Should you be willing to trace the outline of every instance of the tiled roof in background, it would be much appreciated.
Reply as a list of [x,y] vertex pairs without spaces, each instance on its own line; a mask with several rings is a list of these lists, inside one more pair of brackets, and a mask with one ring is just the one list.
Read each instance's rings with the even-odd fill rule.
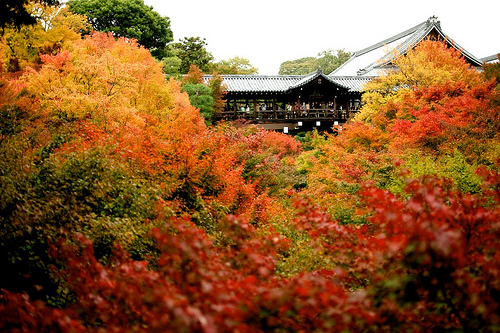
[[329,75],[332,76],[347,76],[356,75],[377,76],[381,74],[380,69],[391,62],[393,56],[391,52],[393,49],[399,54],[405,54],[412,48],[428,36],[434,31],[447,41],[449,45],[462,52],[463,56],[472,64],[476,66],[481,66],[481,61],[470,53],[461,47],[446,35],[441,28],[440,22],[434,15],[424,22],[385,40],[354,53],[350,59]]
[[500,54],[500,53],[498,54],[496,54],[486,57],[479,59],[484,63],[498,63],[500,60],[499,58]]

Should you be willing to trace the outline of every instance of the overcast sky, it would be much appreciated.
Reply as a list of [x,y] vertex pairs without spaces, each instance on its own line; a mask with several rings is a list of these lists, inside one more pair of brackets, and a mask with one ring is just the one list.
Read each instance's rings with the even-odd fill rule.
[[175,41],[187,37],[201,37],[206,39],[208,51],[212,53],[216,62],[238,56],[248,59],[253,66],[258,68],[260,74],[272,75],[278,74],[280,63],[308,56],[316,56],[319,52],[329,49],[341,49],[352,52],[360,50],[423,22],[433,15],[437,16],[445,33],[461,46],[480,59],[500,52],[500,35],[499,18],[500,0],[469,1],[457,0],[422,0],[414,1],[390,0],[381,1],[371,0],[344,0],[340,1],[316,0],[258,0],[246,1],[224,0],[145,0],[145,3],[163,16],[169,17]]

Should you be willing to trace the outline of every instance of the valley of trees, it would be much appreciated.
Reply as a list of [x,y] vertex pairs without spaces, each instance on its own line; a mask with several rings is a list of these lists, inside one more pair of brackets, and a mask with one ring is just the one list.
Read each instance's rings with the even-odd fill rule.
[[405,56],[393,59],[399,69],[370,82],[365,88],[364,105],[357,118],[331,134],[312,132],[301,139],[239,123],[211,123],[209,116],[222,100],[221,77],[204,86],[200,80],[203,70],[192,63],[182,80],[165,74],[164,67],[139,41],[92,30],[84,16],[30,2],[47,19],[18,29],[8,22],[0,41],[0,331],[13,332],[491,332],[500,331],[500,111],[499,64],[485,65],[482,72],[471,70],[459,53],[436,41],[423,41]]

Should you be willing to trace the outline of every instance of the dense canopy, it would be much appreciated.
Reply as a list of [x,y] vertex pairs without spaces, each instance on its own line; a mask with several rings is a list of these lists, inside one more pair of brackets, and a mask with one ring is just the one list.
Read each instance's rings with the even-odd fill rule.
[[152,53],[161,57],[165,54],[165,48],[169,42],[173,41],[173,34],[170,27],[170,19],[162,16],[152,9],[153,7],[145,5],[143,0],[71,0],[66,3],[70,10],[78,14],[85,15],[94,30],[104,32],[110,32],[116,37],[122,37],[133,38],[137,40],[139,44],[151,50]]
[[[205,87],[194,65],[182,82],[165,76],[161,65],[136,40],[95,31],[81,38],[76,32],[82,22],[73,14],[57,11],[57,24],[46,30],[10,30],[0,44],[0,290],[0,330],[30,332],[300,332],[492,332],[500,330],[500,223],[500,101],[497,81],[499,66],[487,67],[487,75],[469,68],[458,54],[439,42],[424,41],[404,58],[395,60],[401,68],[367,85],[365,104],[357,119],[342,127],[335,125],[333,134],[310,132],[296,138],[239,122],[207,125],[198,107],[207,101],[190,97],[210,94],[220,101],[220,77]],[[24,42],[32,31],[37,31],[36,55],[33,44]]]

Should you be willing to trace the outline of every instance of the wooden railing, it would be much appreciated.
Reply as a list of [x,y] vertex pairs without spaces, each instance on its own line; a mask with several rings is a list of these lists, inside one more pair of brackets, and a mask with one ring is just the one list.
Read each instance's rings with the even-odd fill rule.
[[223,119],[228,121],[233,120],[241,119],[259,121],[281,121],[294,120],[317,119],[331,119],[346,120],[354,116],[357,110],[342,110],[320,109],[308,109],[310,110],[301,109],[296,111],[282,110],[258,110],[242,111],[226,110],[219,114],[219,119]]

